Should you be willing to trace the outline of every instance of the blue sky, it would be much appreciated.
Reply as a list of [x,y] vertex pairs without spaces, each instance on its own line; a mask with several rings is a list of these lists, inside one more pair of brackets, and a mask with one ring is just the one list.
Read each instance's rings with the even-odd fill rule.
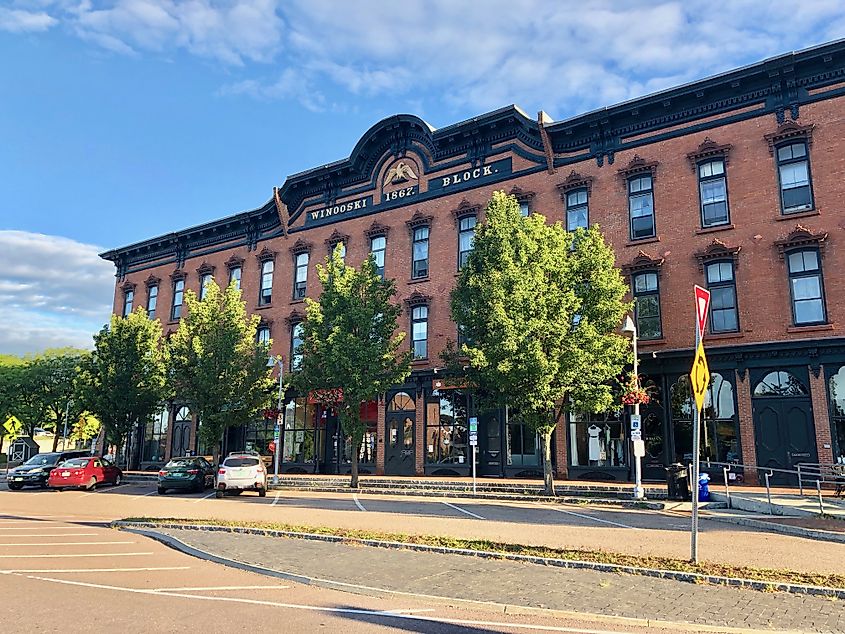
[[286,175],[343,158],[372,123],[397,112],[413,112],[437,128],[515,102],[533,116],[542,108],[556,120],[787,52],[845,36],[845,11],[839,1],[763,2],[758,0],[663,2],[432,1],[370,2],[251,0],[0,0],[0,303],[0,352],[31,353],[50,345],[90,345],[90,337],[108,318],[114,279],[110,264],[98,262],[96,252],[261,205]]

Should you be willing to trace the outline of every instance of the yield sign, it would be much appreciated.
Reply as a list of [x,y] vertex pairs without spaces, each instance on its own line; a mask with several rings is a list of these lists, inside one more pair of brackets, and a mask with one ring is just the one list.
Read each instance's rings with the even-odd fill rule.
[[709,291],[697,285],[694,286],[695,302],[696,316],[699,340],[703,339],[710,300],[711,295]]

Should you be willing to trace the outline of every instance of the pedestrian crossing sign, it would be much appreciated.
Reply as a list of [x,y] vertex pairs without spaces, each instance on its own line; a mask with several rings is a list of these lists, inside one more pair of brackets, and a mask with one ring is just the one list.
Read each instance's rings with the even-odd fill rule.
[[10,416],[3,425],[3,427],[5,430],[5,435],[11,438],[15,438],[19,435],[21,431],[23,426],[20,420],[14,416]]

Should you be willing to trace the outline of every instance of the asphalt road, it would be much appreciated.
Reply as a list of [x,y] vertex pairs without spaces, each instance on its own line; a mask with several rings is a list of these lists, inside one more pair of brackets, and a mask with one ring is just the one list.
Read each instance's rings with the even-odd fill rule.
[[570,615],[503,614],[488,606],[453,607],[411,594],[388,600],[303,584],[217,565],[177,552],[145,537],[104,527],[101,523],[61,516],[28,517],[0,515],[0,621],[4,632],[62,632],[91,628],[130,633],[197,631],[206,633],[274,631],[287,632],[326,631],[363,632],[498,633],[537,632],[608,633],[615,632],[683,632],[700,630],[679,625],[648,628],[625,621]]
[[[545,546],[609,550],[619,552],[687,558],[689,554],[689,515],[633,509],[618,509],[583,505],[360,494],[276,491],[261,499],[253,492],[217,500],[211,492],[157,494],[155,483],[129,483],[116,487],[104,487],[93,492],[36,490],[10,491],[0,483],[0,512],[26,517],[49,515],[81,520],[107,521],[129,517],[165,517],[263,521],[312,526],[316,525],[406,533],[433,534]],[[840,573],[845,559],[845,545],[763,532],[730,524],[703,521],[699,550],[706,561],[817,572]]]

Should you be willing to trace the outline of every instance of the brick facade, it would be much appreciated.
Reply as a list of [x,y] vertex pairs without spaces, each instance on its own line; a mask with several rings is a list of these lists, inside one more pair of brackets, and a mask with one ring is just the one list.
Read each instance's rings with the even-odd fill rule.
[[[565,194],[576,185],[588,190],[589,223],[600,227],[625,272],[651,261],[659,275],[662,337],[639,341],[643,373],[656,379],[664,391],[689,369],[694,339],[692,285],[705,285],[704,263],[725,259],[734,263],[739,330],[704,336],[711,369],[727,378],[736,395],[734,419],[743,463],[756,464],[750,368],[809,363],[810,353],[831,367],[845,364],[845,275],[845,251],[842,247],[845,157],[845,45],[831,44],[562,122],[533,121],[516,108],[506,108],[436,131],[412,115],[395,116],[378,123],[365,134],[348,159],[289,177],[268,202],[252,212],[105,253],[118,266],[114,311],[122,311],[124,283],[135,284],[135,306],[146,303],[151,280],[159,279],[157,316],[168,333],[179,324],[170,318],[174,279],[184,278],[185,288],[199,292],[200,272],[213,270],[217,281],[226,284],[230,267],[242,261],[241,289],[249,311],[260,315],[271,330],[272,353],[290,357],[291,324],[302,318],[303,302],[294,296],[296,254],[309,252],[307,296],[320,295],[315,268],[333,243],[344,241],[347,263],[357,266],[368,255],[372,235],[386,236],[385,274],[395,280],[399,302],[418,294],[429,298],[428,357],[413,364],[416,393],[415,471],[421,474],[426,466],[425,400],[444,345],[458,336],[447,305],[458,271],[458,217],[472,209],[480,220],[493,190],[512,191],[550,221],[566,221]],[[824,324],[795,326],[786,256],[793,245],[809,245],[820,253],[826,312]],[[776,149],[790,139],[803,139],[808,150],[813,205],[800,213],[782,214]],[[724,159],[730,222],[716,227],[702,227],[697,160],[709,155]],[[647,172],[653,179],[654,237],[630,240],[628,175]],[[826,385],[811,372],[812,405],[820,461],[832,458]],[[429,275],[412,279],[412,229],[421,219],[429,224]],[[554,451],[559,476],[579,476],[568,458],[568,424],[559,425]],[[276,257],[271,301],[259,306],[260,262]],[[673,461],[673,414],[665,408],[663,462]],[[376,471],[384,471],[384,404],[380,404]],[[410,333],[410,307],[405,305],[399,327]]]

